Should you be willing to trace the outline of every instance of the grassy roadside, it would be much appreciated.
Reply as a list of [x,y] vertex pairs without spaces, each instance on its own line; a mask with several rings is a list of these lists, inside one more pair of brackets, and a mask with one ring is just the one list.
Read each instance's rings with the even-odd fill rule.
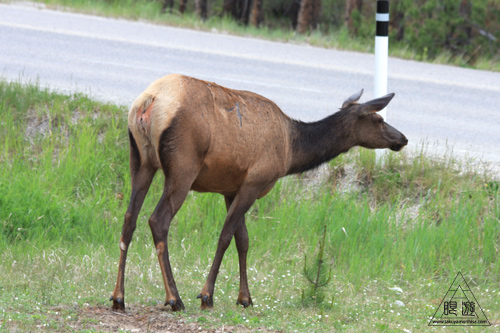
[[[238,290],[237,250],[231,245],[224,259],[216,287],[214,312],[201,312],[196,297],[208,272],[225,214],[223,198],[219,195],[191,193],[173,222],[169,241],[174,273],[187,312],[175,315],[163,310],[163,284],[147,221],[161,193],[162,176],[158,175],[144,205],[129,253],[126,276],[126,299],[130,315],[137,319],[137,327],[144,330],[166,322],[182,323],[196,331],[230,326],[236,330],[331,331],[427,331],[427,324],[458,271],[462,272],[490,322],[500,326],[499,252],[500,212],[498,178],[448,156],[441,160],[427,158],[425,152],[387,154],[383,164],[374,164],[371,151],[356,149],[329,163],[325,173],[312,173],[283,179],[270,194],[257,202],[247,215],[250,239],[249,268],[250,288],[255,306],[246,310],[234,306]],[[82,95],[64,96],[30,85],[0,82],[0,290],[0,331],[127,330],[120,315],[110,315],[108,299],[116,278],[120,230],[130,191],[125,108],[95,102]],[[303,307],[300,294],[308,285],[302,274],[305,254],[310,258],[316,250],[325,224],[327,229],[325,249],[326,261],[333,270],[332,280],[326,289],[323,304]]]
[[[156,1],[139,0],[103,1],[97,0],[35,0],[44,4],[49,8],[78,12],[96,15],[134,20],[143,20],[155,23],[186,28],[238,35],[299,44],[309,44],[314,46],[371,53],[374,53],[374,38],[361,38],[351,36],[347,30],[343,28],[335,31],[321,32],[319,29],[309,34],[298,34],[294,31],[276,24],[273,28],[265,27],[257,28],[250,26],[244,26],[227,17],[212,16],[204,22],[191,12],[181,15],[177,12],[169,13],[161,13],[161,3]],[[428,58],[425,54],[421,55],[408,45],[391,40],[390,44],[389,55],[405,59],[451,65],[493,71],[500,71],[500,62],[496,59],[479,58],[472,67],[468,65],[467,60],[461,57],[453,57],[451,53],[443,52],[434,59]]]

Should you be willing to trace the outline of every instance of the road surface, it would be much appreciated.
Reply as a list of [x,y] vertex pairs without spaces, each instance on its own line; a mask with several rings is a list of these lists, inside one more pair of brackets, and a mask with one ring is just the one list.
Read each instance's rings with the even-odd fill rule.
[[[364,88],[363,101],[373,98],[374,57],[370,54],[323,49],[304,45],[294,45],[170,27],[42,9],[40,5],[0,4],[0,76],[8,80],[37,81],[42,85],[64,92],[82,91],[100,100],[128,105],[154,80],[170,73],[181,73],[215,82],[233,88],[253,91],[272,99],[290,116],[305,121],[318,120],[336,111],[347,97]],[[455,154],[485,160],[500,166],[500,73],[475,70],[389,58],[388,91],[397,93],[387,111],[387,121],[409,137],[410,150],[427,143],[431,150],[440,153],[452,149]]]

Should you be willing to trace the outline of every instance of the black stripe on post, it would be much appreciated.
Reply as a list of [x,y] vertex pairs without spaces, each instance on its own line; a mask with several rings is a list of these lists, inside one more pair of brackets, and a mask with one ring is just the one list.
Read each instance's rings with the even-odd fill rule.
[[377,11],[376,32],[376,36],[381,36],[386,37],[388,36],[389,24],[389,1],[387,0],[378,0],[377,3]]
[[377,13],[389,13],[389,1],[387,0],[378,0],[377,3]]
[[376,36],[388,37],[388,22],[381,22],[377,21],[376,24]]

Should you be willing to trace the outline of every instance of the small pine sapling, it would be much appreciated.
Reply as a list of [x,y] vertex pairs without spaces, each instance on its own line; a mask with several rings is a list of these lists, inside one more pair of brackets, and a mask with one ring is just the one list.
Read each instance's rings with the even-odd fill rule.
[[307,255],[305,255],[305,260],[303,274],[309,283],[307,290],[302,290],[302,302],[303,306],[317,306],[321,304],[325,298],[324,289],[329,283],[332,277],[332,267],[324,261],[324,250],[326,238],[326,225],[325,225],[322,239],[319,245],[319,250],[314,261],[308,265],[307,259]]

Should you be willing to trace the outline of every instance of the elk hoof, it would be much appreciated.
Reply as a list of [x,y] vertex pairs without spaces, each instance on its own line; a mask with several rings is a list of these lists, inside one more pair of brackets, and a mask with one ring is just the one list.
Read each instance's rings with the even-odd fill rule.
[[251,298],[247,299],[249,300],[244,299],[246,300],[238,300],[236,303],[236,305],[241,305],[245,308],[250,307],[248,306],[253,306],[253,304]]
[[203,295],[200,293],[197,297],[197,298],[202,300],[201,303],[201,308],[202,310],[207,309],[212,309],[213,307],[213,299],[211,295]]
[[118,297],[115,300],[112,295],[110,298],[110,301],[113,301],[112,309],[115,310],[125,311],[125,307],[124,298]]
[[177,312],[178,311],[185,310],[185,308],[182,301],[179,299],[180,300],[175,300],[171,299],[173,300],[167,301],[165,302],[164,306],[170,305],[172,310],[173,311]]

